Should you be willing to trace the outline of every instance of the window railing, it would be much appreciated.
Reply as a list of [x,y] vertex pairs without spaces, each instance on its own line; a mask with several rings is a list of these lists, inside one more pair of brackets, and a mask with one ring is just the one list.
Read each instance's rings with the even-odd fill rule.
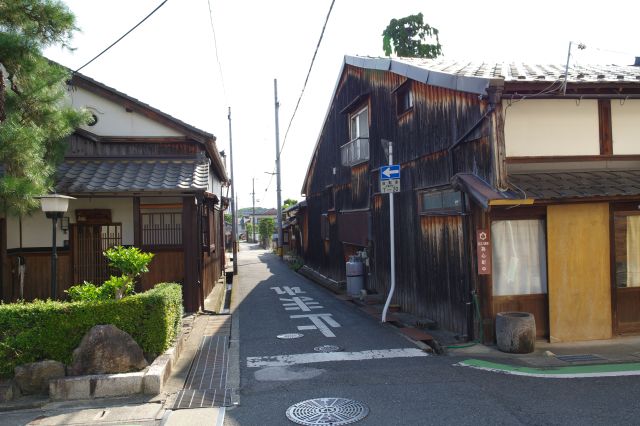
[[352,166],[369,160],[369,138],[359,137],[347,143],[341,147],[341,164],[344,166]]
[[173,246],[182,244],[182,213],[178,212],[176,213],[142,213],[142,244],[148,246]]

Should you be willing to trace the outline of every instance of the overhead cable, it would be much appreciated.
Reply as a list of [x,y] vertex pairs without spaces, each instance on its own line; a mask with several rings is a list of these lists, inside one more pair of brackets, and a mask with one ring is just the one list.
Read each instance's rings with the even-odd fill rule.
[[218,51],[216,34],[213,19],[213,14],[211,6],[211,1],[207,0],[209,9],[209,15],[214,44],[215,53],[220,75],[223,92],[225,99],[227,98],[224,77],[221,64],[219,57]]
[[[332,0],[330,7],[328,12],[319,38],[304,82],[300,95],[298,99],[291,118],[288,125],[284,136],[282,145],[278,154],[281,155],[286,143],[288,135],[297,112],[302,98],[304,94],[318,51],[325,32],[326,27],[332,11],[333,7],[335,3],[335,0]],[[266,193],[268,191],[271,184],[271,178],[265,190]],[[271,175],[275,174],[275,166],[274,169],[274,173]]]
[[90,64],[101,56],[123,39],[133,31],[150,17],[165,4],[169,0],[165,0],[160,4],[144,18],[128,31],[114,42],[86,63],[74,71],[75,74]]
[[328,22],[335,2],[335,0],[332,0],[330,7],[328,12],[319,38],[308,70],[303,87],[297,102],[293,113],[284,136],[282,146],[280,150],[280,155],[283,150],[287,140],[287,136],[291,127],[302,98],[304,94],[315,60]]

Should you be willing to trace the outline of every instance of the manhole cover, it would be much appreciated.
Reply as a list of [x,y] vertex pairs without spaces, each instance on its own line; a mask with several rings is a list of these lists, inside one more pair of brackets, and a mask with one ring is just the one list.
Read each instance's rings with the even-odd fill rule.
[[556,355],[556,358],[562,361],[569,362],[586,362],[601,361],[605,359],[596,355],[590,354],[581,354],[579,355]]
[[369,408],[363,403],[353,400],[341,398],[317,398],[303,401],[293,405],[287,409],[286,414],[287,418],[293,422],[302,425],[316,426],[317,425],[328,425],[333,426],[350,424],[361,420],[367,416],[369,412]]
[[281,334],[276,337],[279,339],[293,339],[300,338],[304,336],[302,333],[288,333],[284,334]]
[[314,348],[314,351],[319,352],[337,352],[342,351],[342,348],[338,346],[334,345],[323,345]]

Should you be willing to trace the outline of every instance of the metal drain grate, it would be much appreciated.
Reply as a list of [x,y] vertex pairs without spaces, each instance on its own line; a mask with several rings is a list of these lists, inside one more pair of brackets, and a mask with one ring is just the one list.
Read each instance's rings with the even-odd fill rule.
[[278,340],[279,339],[295,339],[300,338],[304,336],[302,333],[285,333],[287,334],[283,334],[277,335]]
[[302,425],[312,426],[325,425],[334,426],[351,424],[363,419],[369,414],[369,408],[364,404],[358,401],[342,398],[317,398],[303,401],[293,405],[287,409],[286,414],[287,418],[293,422]]
[[339,352],[343,350],[341,347],[334,345],[323,345],[314,348],[314,351],[319,352],[327,353],[328,352]]
[[581,354],[579,355],[556,355],[556,358],[562,361],[569,362],[584,362],[601,361],[606,360],[599,356],[591,354]]
[[183,390],[178,393],[175,398],[175,401],[171,407],[172,410],[196,408],[231,406],[233,405],[233,400],[234,388],[227,388],[225,389],[205,389]]

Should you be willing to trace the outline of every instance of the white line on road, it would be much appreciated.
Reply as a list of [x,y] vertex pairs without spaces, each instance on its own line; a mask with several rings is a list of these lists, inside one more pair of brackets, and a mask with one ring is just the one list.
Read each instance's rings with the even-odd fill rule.
[[416,357],[426,357],[430,355],[419,348],[403,348],[401,349],[373,350],[357,352],[340,352],[318,353],[310,353],[286,355],[257,357],[247,357],[247,367],[252,368],[275,367],[287,366],[291,365],[343,361],[357,361],[377,359],[403,358]]

